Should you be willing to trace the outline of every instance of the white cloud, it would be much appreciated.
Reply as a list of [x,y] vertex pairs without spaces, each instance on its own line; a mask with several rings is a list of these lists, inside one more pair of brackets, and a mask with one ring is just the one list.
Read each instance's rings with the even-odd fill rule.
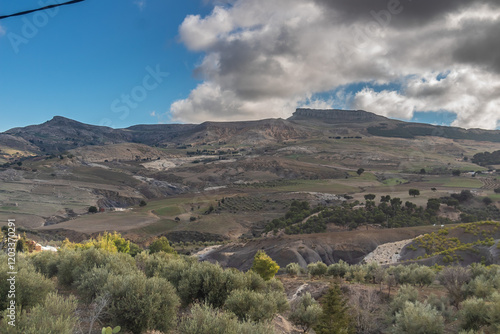
[[150,111],[150,116],[152,117],[156,117],[157,116],[156,111],[152,111],[151,113]]
[[0,25],[0,37],[4,36],[6,33],[5,29]]
[[145,8],[146,4],[146,0],[135,0],[134,3],[141,11]]
[[[500,21],[500,7],[494,1],[481,0],[481,5],[475,5],[473,1],[460,2],[444,0],[437,7],[414,2],[406,4],[400,14],[392,14],[389,24],[381,24],[369,12],[388,13],[387,1],[362,1],[355,4],[337,0],[235,0],[230,3],[217,2],[211,14],[206,16],[188,16],[179,28],[180,40],[191,50],[205,53],[195,73],[205,81],[194,89],[187,98],[173,103],[170,112],[175,120],[198,122],[209,120],[238,120],[271,117],[288,117],[298,105],[325,108],[335,105],[347,104],[383,115],[407,119],[411,118],[414,111],[448,110],[458,115],[454,126],[494,128],[500,117],[495,111],[498,106],[498,86],[500,82],[500,46],[495,42]],[[342,86],[361,82],[384,84],[392,83],[402,87],[399,91],[388,90],[379,92],[366,88],[356,92],[344,92],[327,101],[311,100],[313,94],[331,91]],[[450,72],[445,79],[438,80],[438,73]]]

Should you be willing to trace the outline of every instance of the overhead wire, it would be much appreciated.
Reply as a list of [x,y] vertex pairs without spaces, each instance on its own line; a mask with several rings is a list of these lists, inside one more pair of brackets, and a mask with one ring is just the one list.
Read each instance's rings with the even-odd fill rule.
[[29,14],[34,12],[41,11],[61,6],[69,5],[85,1],[86,0],[72,0],[67,2],[58,4],[48,5],[40,8],[19,12],[12,14],[4,15],[0,16],[0,20],[11,17],[19,16]]

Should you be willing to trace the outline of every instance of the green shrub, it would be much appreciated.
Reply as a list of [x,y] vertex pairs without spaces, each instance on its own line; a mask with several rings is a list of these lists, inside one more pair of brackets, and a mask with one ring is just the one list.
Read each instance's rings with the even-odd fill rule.
[[[36,271],[34,266],[22,255],[17,255],[17,274],[15,278],[15,287],[16,307],[18,308],[29,309],[43,302],[48,294],[53,291],[55,291],[55,287],[52,281]],[[11,277],[7,273],[11,271],[7,265],[7,258],[4,256],[0,258],[3,261],[0,264],[0,309],[4,310],[7,308],[9,301],[8,297],[10,289],[10,282],[6,280]]]
[[57,267],[59,260],[59,254],[56,252],[46,251],[36,253],[30,258],[36,270],[44,275],[49,278],[53,277],[57,275]]
[[444,320],[437,310],[436,310],[429,305],[418,302],[413,303],[408,301],[406,301],[401,311],[397,312],[395,318],[395,324],[392,331],[395,334],[405,333],[410,334],[441,334],[444,330]]
[[83,274],[76,283],[79,295],[84,303],[91,303],[97,296],[101,294],[108,280],[110,273],[108,268],[104,267],[99,268],[95,267],[93,269]]
[[305,333],[311,328],[318,324],[320,317],[322,313],[322,308],[311,295],[309,292],[307,292],[296,300],[291,307],[292,311],[289,316],[289,320],[295,325],[301,328]]
[[495,329],[497,333],[500,332],[500,293],[496,292],[491,296],[490,303],[490,304],[487,311],[487,320],[490,325]]
[[175,250],[171,247],[169,242],[167,238],[165,237],[160,237],[152,242],[149,247],[150,252],[151,254],[159,252],[162,252],[176,254]]
[[289,263],[286,267],[285,269],[286,273],[290,275],[291,276],[297,276],[303,272],[303,268],[297,263]]
[[247,290],[234,290],[228,297],[225,304],[225,308],[232,312],[242,321],[249,321],[258,322],[272,320],[277,313],[285,311],[288,307],[288,303],[284,294],[280,292],[272,292],[266,293]]
[[277,272],[278,272],[279,268],[278,264],[274,261],[263,251],[259,250],[256,254],[251,269],[260,275],[264,280],[268,280],[274,277]]
[[389,306],[390,310],[390,314],[393,316],[404,308],[406,302],[415,303],[418,298],[418,291],[413,287],[408,285],[404,285],[400,287],[398,292],[391,302]]
[[251,270],[250,270],[245,273],[245,277],[246,283],[245,285],[247,289],[249,289],[253,291],[265,291],[266,289],[266,283],[262,277],[258,274],[255,272]]
[[75,327],[78,319],[75,314],[77,303],[76,299],[72,296],[66,299],[54,293],[50,293],[45,297],[44,302],[35,306],[28,312],[24,310],[16,315],[16,327],[7,324],[8,318],[4,312],[4,318],[0,324],[0,332],[6,334],[15,334],[19,333],[28,334],[53,333],[62,334],[73,334],[75,331]]
[[199,263],[195,263],[183,272],[178,284],[177,289],[182,302],[186,306],[195,302],[205,302],[215,307],[221,307],[225,301],[230,292],[225,288],[227,275],[224,275],[224,271],[219,265],[215,265],[207,262],[203,262]]
[[239,322],[232,313],[225,312],[220,310],[213,309],[206,304],[202,305],[195,304],[191,310],[191,315],[183,318],[178,328],[179,334],[255,334],[273,334],[274,332],[270,324],[264,323]]
[[461,324],[462,329],[471,330],[479,330],[482,326],[487,325],[488,308],[484,300],[480,298],[473,297],[466,300],[461,303],[461,309],[459,313],[460,314]]
[[322,262],[319,261],[315,263],[310,263],[307,267],[308,273],[312,276],[317,276],[319,277],[324,275],[327,273],[327,269],[328,269],[327,265]]
[[348,264],[342,260],[339,260],[339,262],[328,266],[327,273],[330,276],[338,277],[342,277],[343,278],[348,271],[349,269],[349,264]]
[[158,330],[163,332],[167,332],[173,327],[176,322],[176,314],[179,303],[174,287],[165,279],[158,277],[147,278],[141,273],[135,273],[123,276],[110,275],[104,291],[108,292],[111,298],[111,302],[108,310],[114,322],[121,325],[135,334],[139,334],[146,330]]

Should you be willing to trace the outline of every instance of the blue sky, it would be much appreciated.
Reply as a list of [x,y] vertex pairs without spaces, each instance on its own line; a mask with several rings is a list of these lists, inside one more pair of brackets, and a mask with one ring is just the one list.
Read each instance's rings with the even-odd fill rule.
[[[13,127],[40,123],[59,115],[92,124],[100,124],[121,127],[142,123],[157,123],[157,118],[149,116],[153,112],[158,115],[165,112],[173,101],[185,97],[197,83],[192,74],[195,64],[200,61],[200,54],[189,51],[178,41],[178,28],[187,14],[207,14],[212,8],[198,1],[148,1],[141,7],[139,2],[124,0],[88,0],[77,4],[59,7],[54,17],[33,14],[5,19],[0,22],[6,34],[0,38],[0,132]],[[121,100],[122,94],[130,95],[136,86],[142,86],[144,77],[148,75],[147,67],[169,73],[155,89],[147,90],[147,97],[143,99],[141,88],[134,91],[140,101],[134,109],[125,104],[115,105],[115,110],[111,106],[116,99]],[[2,15],[41,6],[39,1],[22,1],[0,0],[0,6]],[[27,29],[36,23],[36,34]],[[130,109],[128,113],[119,108],[124,106]],[[154,86],[154,79],[149,85]]]
[[[86,123],[120,128],[136,124],[244,120],[291,116],[296,107],[361,109],[401,120],[475,128],[494,129],[500,127],[500,48],[491,48],[497,44],[497,32],[500,27],[500,4],[493,0],[472,0],[465,6],[451,0],[442,0],[437,8],[429,2],[402,1],[399,7],[388,7],[388,0],[362,0],[355,2],[340,0],[196,0],[182,1],[160,0],[88,0],[53,10],[0,20],[0,132],[15,127],[41,123],[59,115]],[[66,0],[0,0],[0,16]]]

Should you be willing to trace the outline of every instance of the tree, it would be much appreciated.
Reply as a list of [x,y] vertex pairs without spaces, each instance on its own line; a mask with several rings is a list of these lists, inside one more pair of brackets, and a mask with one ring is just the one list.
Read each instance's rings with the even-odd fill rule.
[[457,177],[461,175],[461,171],[459,170],[453,170],[452,173],[452,175]]
[[441,204],[439,199],[432,198],[428,200],[427,205],[427,210],[433,212],[437,212],[439,209]]
[[373,201],[376,197],[376,195],[374,194],[368,194],[364,195],[365,200],[369,201],[367,200]]
[[108,310],[112,320],[121,325],[126,329],[135,334],[139,334],[149,330],[158,330],[162,332],[168,332],[177,324],[177,311],[179,304],[179,299],[172,284],[165,279],[160,277],[155,277],[147,278],[141,273],[134,273],[126,275],[110,275],[104,290],[110,293],[111,303]]
[[313,328],[317,334],[325,334],[342,333],[349,334],[354,333],[354,328],[352,320],[349,313],[349,309],[347,305],[347,301],[343,298],[339,285],[332,285],[322,300],[322,312],[317,325]]
[[493,203],[493,200],[491,198],[487,197],[483,198],[483,203],[487,206]]
[[302,273],[305,270],[297,263],[289,263],[286,267],[285,272],[291,276],[296,276]]
[[78,317],[74,314],[77,307],[77,300],[71,294],[67,299],[53,292],[44,297],[44,302],[37,305],[28,312],[24,308],[17,314],[15,327],[8,324],[9,318],[4,317],[0,325],[0,332],[4,334],[25,333],[53,333],[68,334],[75,333]]
[[393,332],[395,334],[405,333],[410,334],[441,334],[444,330],[444,320],[443,318],[436,309],[429,305],[418,302],[414,302],[414,303],[407,301],[401,311],[396,314]]
[[462,286],[467,283],[471,281],[471,274],[470,270],[459,266],[452,267],[447,267],[441,272],[439,276],[439,280],[444,287],[447,291],[449,296],[452,303],[457,307],[464,297],[464,292]]
[[191,314],[183,318],[177,329],[179,334],[190,334],[194,333],[201,334],[273,334],[274,330],[270,324],[266,323],[239,322],[237,318],[230,312],[226,312],[212,308],[206,304],[201,305],[197,304],[191,308]]
[[147,205],[147,202],[145,200],[141,200],[139,204],[140,207],[143,207]]
[[381,196],[381,201],[382,203],[386,203],[390,202],[391,198],[391,196],[389,195],[385,195],[387,196]]
[[97,207],[95,206],[90,206],[88,210],[89,213],[97,213],[98,211]]
[[365,170],[363,168],[359,168],[356,173],[360,176],[360,175],[364,173]]
[[399,198],[392,198],[390,201],[392,207],[400,207],[402,203],[401,199]]
[[274,277],[280,268],[276,262],[271,259],[263,250],[259,250],[256,254],[254,258],[253,264],[251,269],[257,273],[265,280],[269,280]]
[[307,333],[309,329],[313,327],[317,324],[322,313],[322,308],[311,295],[308,291],[300,297],[293,303],[292,307],[292,311],[289,317],[290,321],[294,324],[302,329],[304,333]]
[[420,170],[420,174],[426,174],[426,172],[425,168],[423,168]]
[[263,292],[252,291],[245,289],[239,289],[231,292],[225,303],[225,308],[227,309],[236,315],[240,321],[251,321],[256,322],[271,321],[277,313],[282,312],[287,310],[289,306],[285,294],[279,291]]
[[417,189],[409,189],[409,195],[415,197],[420,195],[420,191]]
[[461,303],[461,309],[459,313],[461,321],[461,328],[468,330],[479,330],[483,326],[488,324],[488,309],[487,305],[484,300],[480,298],[473,297],[468,299]]
[[161,251],[167,253],[171,253],[176,254],[175,250],[171,247],[169,242],[167,238],[165,237],[161,237],[153,241],[149,247],[150,253],[153,254]]
[[326,274],[328,269],[327,265],[320,261],[319,261],[315,263],[311,263],[307,266],[308,272],[311,276],[322,276]]

